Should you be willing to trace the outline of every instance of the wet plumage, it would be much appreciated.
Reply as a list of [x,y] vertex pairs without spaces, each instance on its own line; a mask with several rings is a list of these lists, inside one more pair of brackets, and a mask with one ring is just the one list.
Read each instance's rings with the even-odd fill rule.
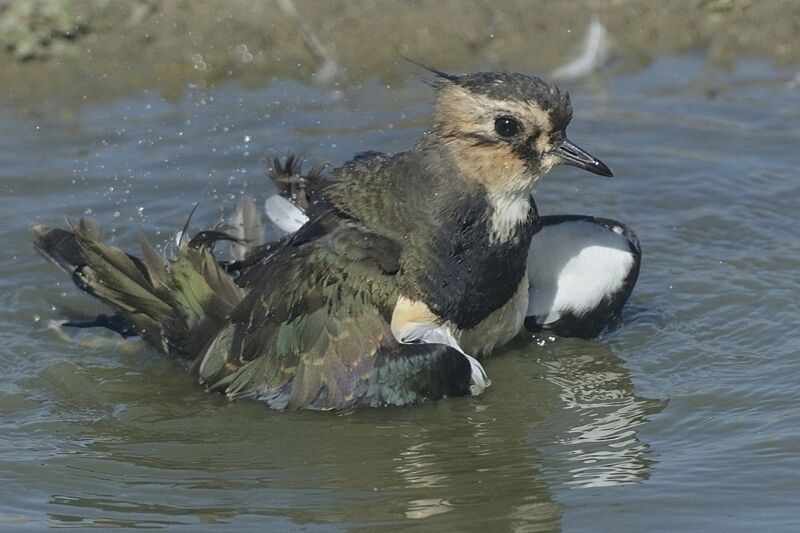
[[431,127],[411,150],[394,155],[368,154],[326,174],[315,172],[295,184],[283,172],[285,192],[303,207],[308,220],[295,232],[274,243],[239,252],[237,261],[222,265],[214,255],[215,242],[231,238],[221,229],[202,232],[190,240],[183,231],[174,261],[164,261],[144,242],[141,260],[103,242],[86,223],[66,230],[34,227],[37,248],[72,273],[78,286],[111,306],[134,331],[155,346],[187,360],[201,383],[232,398],[254,397],[276,408],[349,409],[362,406],[401,405],[482,391],[489,384],[476,358],[509,341],[521,328],[528,305],[527,261],[531,240],[540,223],[530,192],[537,180],[553,166],[565,163],[610,176],[609,168],[568,141],[564,132],[573,112],[567,95],[541,80],[520,74],[487,73],[453,77],[439,73],[436,79],[437,99]]

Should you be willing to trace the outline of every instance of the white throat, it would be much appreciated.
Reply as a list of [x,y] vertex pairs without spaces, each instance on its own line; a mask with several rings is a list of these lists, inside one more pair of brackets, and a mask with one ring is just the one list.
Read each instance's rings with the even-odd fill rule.
[[522,193],[518,192],[502,195],[489,195],[489,202],[493,210],[490,222],[491,226],[492,240],[501,243],[506,242],[514,236],[516,231],[519,226],[527,221],[531,208],[531,203],[530,194],[527,190]]

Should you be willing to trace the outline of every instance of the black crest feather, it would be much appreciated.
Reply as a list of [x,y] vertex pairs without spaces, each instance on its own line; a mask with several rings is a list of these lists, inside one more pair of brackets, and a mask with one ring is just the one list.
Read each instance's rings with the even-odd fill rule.
[[443,71],[434,68],[417,61],[401,55],[400,57],[406,61],[414,65],[435,75],[437,79],[430,83],[435,86],[438,86],[442,80],[458,84],[459,80],[458,76],[449,74]]

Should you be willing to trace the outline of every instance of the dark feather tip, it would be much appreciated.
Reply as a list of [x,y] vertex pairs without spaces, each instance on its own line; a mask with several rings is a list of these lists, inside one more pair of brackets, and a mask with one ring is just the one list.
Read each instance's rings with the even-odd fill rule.
[[91,320],[77,321],[64,321],[61,326],[75,328],[93,328],[98,327],[108,329],[117,333],[124,338],[136,337],[138,335],[131,325],[124,318],[117,314],[109,316],[104,314],[100,314],[95,318]]
[[435,75],[439,79],[439,80],[435,80],[432,84],[436,87],[440,82],[440,80],[445,80],[457,84],[459,81],[459,77],[434,68],[417,61],[401,55],[400,57],[406,61]]
[[241,239],[237,238],[223,231],[217,230],[206,230],[198,233],[190,240],[188,244],[190,248],[197,249],[204,247],[213,247],[214,244],[219,241],[228,241],[240,244],[245,242]]

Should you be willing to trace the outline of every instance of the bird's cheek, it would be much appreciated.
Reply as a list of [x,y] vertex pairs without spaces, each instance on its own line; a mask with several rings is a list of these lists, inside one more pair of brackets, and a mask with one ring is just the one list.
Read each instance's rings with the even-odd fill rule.
[[547,153],[541,158],[540,167],[543,172],[547,172],[554,167],[559,165],[562,163],[561,159],[551,153]]

